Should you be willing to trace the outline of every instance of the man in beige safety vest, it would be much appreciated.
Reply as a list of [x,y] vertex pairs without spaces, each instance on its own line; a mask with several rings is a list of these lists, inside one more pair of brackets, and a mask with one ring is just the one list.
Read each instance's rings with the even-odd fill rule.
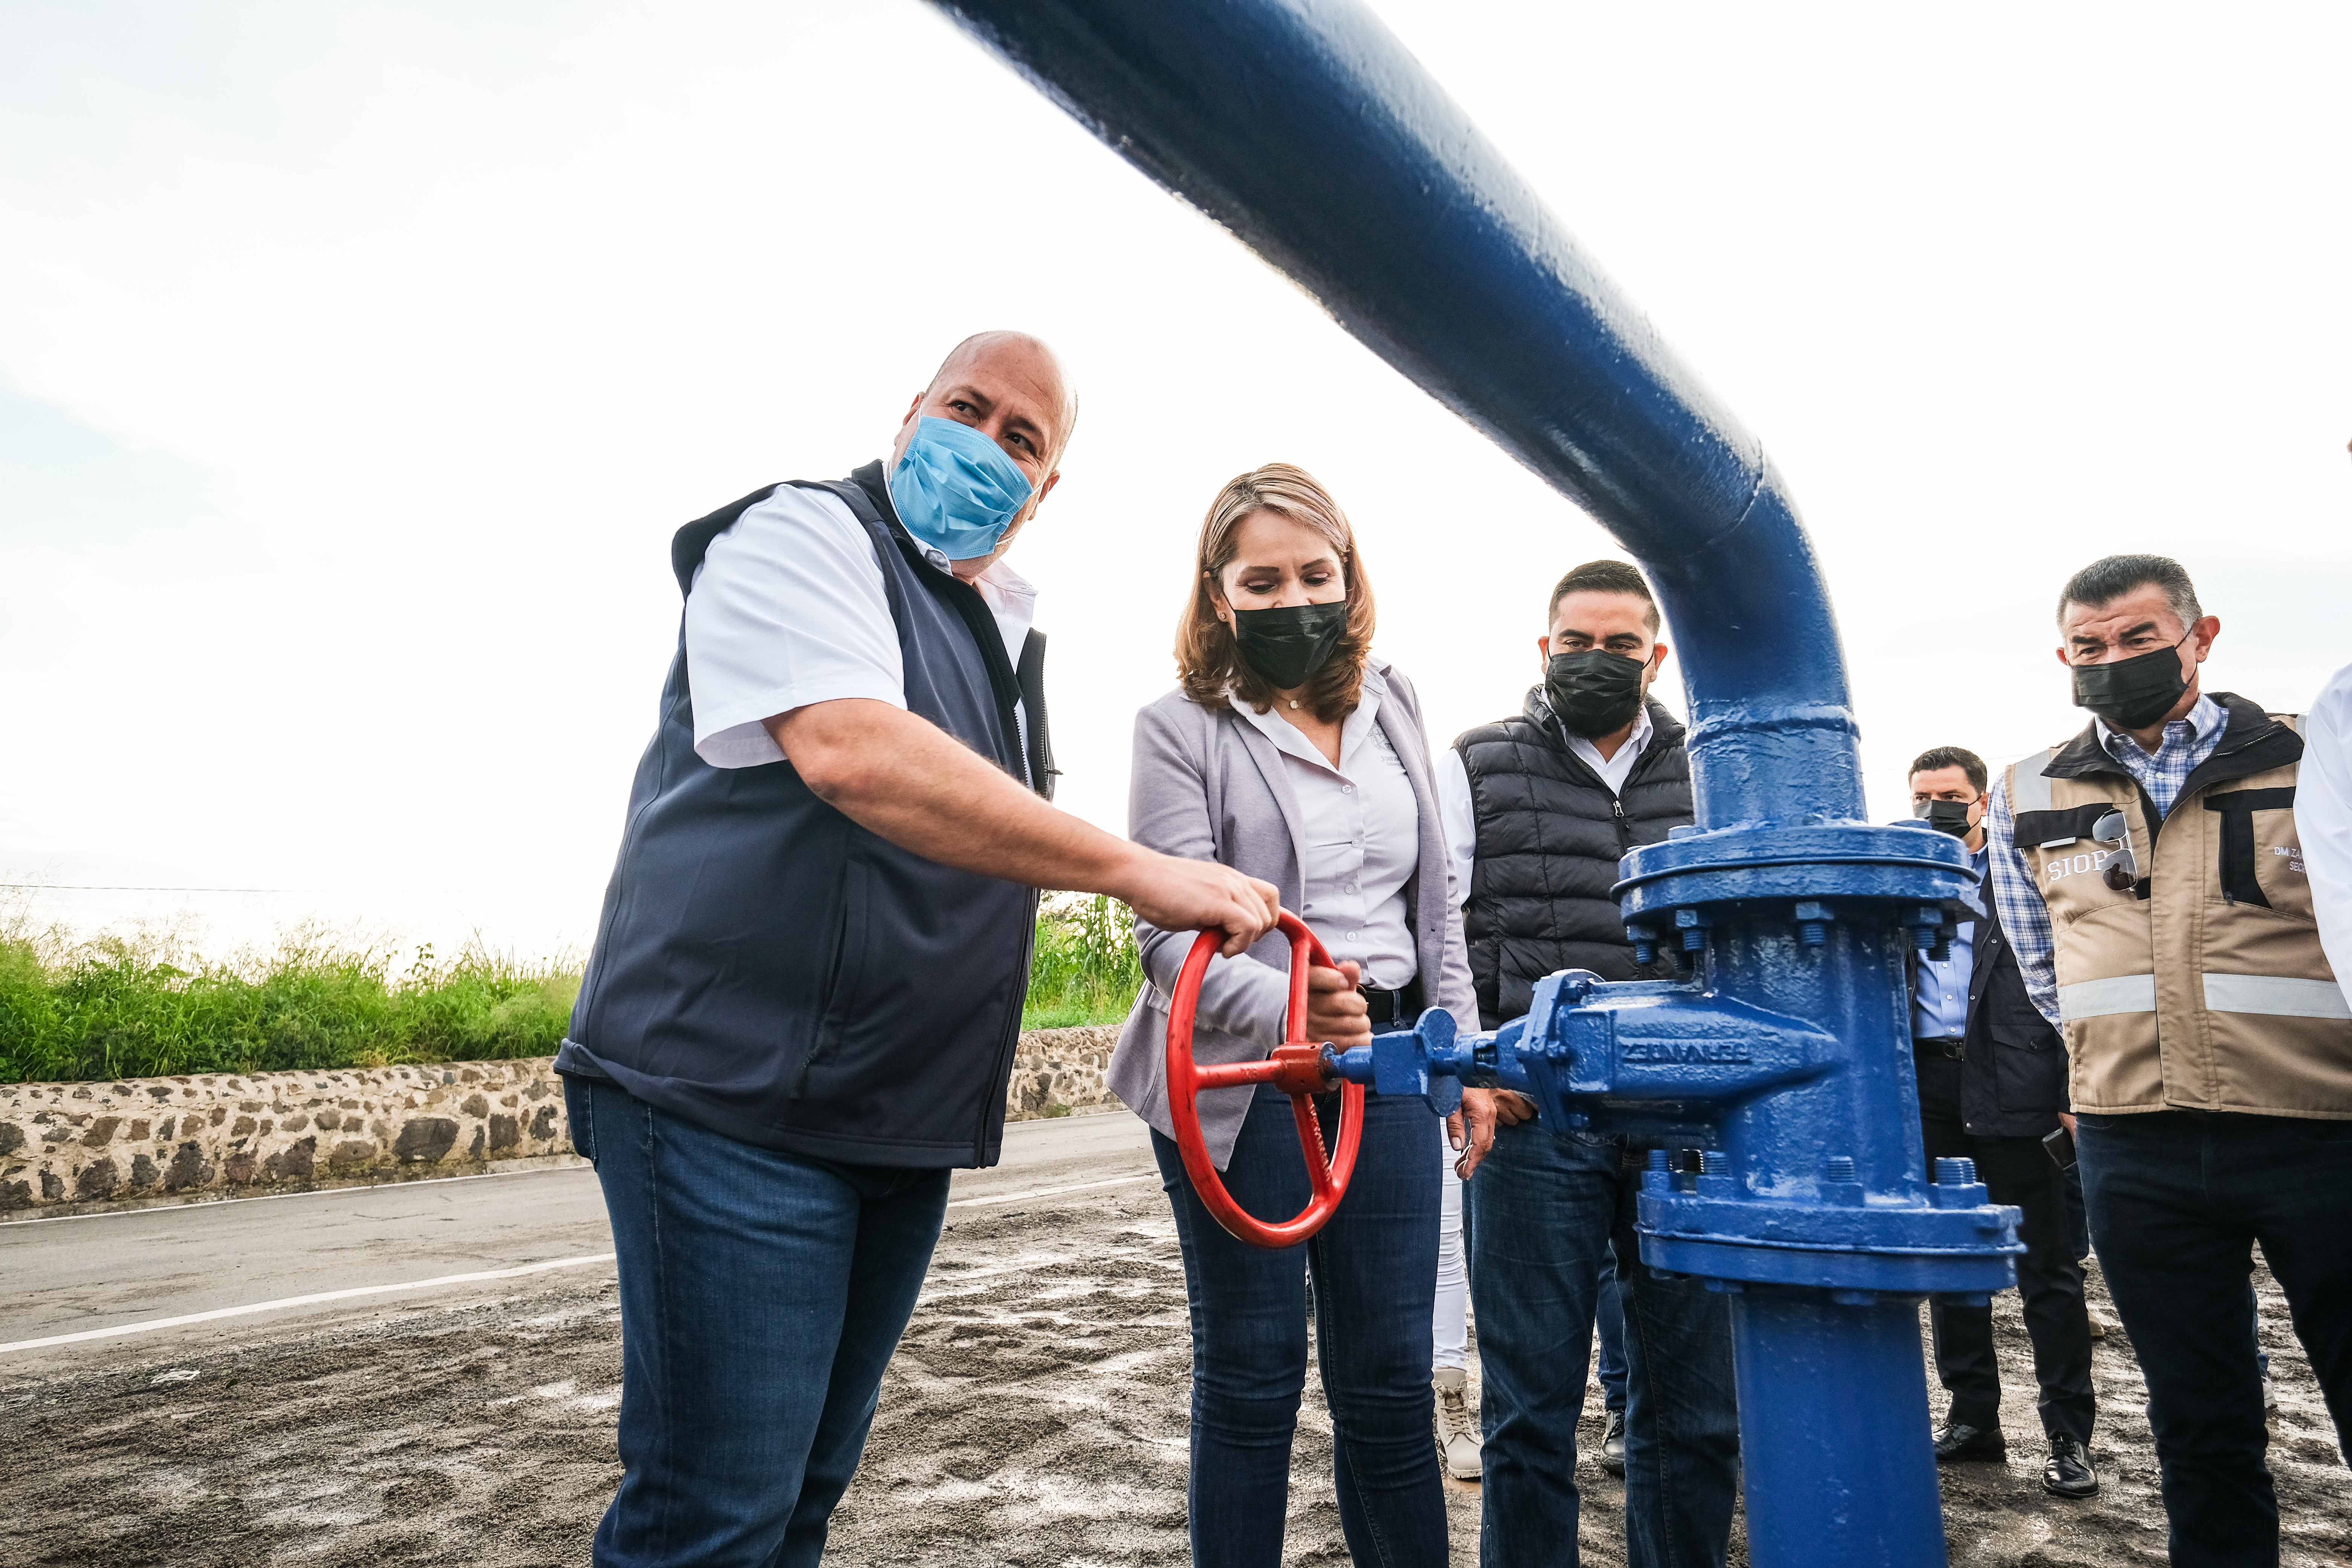
[[2257,1356],[2252,1247],[2259,1240],[2343,1438],[2352,1427],[2352,1012],[2323,952],[2294,816],[2301,726],[2234,694],[2201,692],[2200,673],[2219,632],[2179,563],[2157,555],[2118,555],[2094,563],[2068,582],[2059,601],[2060,658],[2094,722],[2071,741],[2013,763],[1996,789],[1989,819],[1998,911],[2035,1005],[2065,1033],[2071,1100],[2094,1249],[2146,1376],[2174,1565],[2276,1564],[2280,1540]]

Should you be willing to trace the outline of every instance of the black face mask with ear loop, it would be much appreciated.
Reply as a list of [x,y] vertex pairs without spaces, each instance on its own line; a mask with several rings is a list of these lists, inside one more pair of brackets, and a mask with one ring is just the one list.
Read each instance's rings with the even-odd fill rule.
[[1333,603],[1234,610],[1234,632],[1238,652],[1248,667],[1277,690],[1293,690],[1304,685],[1335,653],[1347,629],[1349,604],[1343,600]]
[[2097,665],[2073,667],[2073,681],[2074,704],[2095,713],[2113,728],[2127,731],[2144,729],[2163,718],[2188,689],[2189,682],[2180,673],[2177,650],[2193,630],[2174,645],[2132,658]]
[[1590,739],[1608,735],[1632,723],[1642,706],[1642,679],[1648,662],[1594,648],[1553,655],[1547,662],[1545,695],[1555,715],[1570,733]]
[[1926,803],[1923,816],[1933,829],[1964,840],[1974,828],[1968,816],[1974,803],[1934,799]]

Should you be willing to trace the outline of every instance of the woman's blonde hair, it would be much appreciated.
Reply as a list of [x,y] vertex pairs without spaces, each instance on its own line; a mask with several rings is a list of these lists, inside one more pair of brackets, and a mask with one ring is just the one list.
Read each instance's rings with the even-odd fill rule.
[[1196,554],[1196,573],[1192,598],[1180,621],[1174,651],[1181,687],[1192,700],[1212,709],[1226,707],[1229,691],[1264,713],[1274,702],[1273,688],[1238,656],[1233,631],[1215,612],[1222,572],[1238,553],[1238,528],[1252,514],[1266,510],[1316,531],[1333,546],[1340,563],[1349,609],[1342,637],[1332,656],[1309,680],[1302,700],[1323,722],[1336,721],[1355,707],[1375,626],[1375,598],[1345,514],[1332,496],[1310,474],[1293,465],[1273,462],[1234,478],[1221,489],[1204,517]]

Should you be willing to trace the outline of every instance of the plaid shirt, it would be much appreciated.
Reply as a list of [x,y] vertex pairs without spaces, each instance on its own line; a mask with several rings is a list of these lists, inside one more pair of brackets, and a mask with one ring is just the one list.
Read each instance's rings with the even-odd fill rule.
[[[1999,920],[2010,941],[2031,1001],[2055,1027],[2062,1023],[2054,972],[2053,930],[2035,871],[2027,853],[2015,847],[2013,819],[2003,778],[1995,784],[1986,820],[1992,847],[1992,882]],[[2226,713],[2209,697],[2201,695],[2186,718],[2167,723],[2158,751],[2148,754],[2130,737],[2112,730],[2102,719],[2094,721],[2103,746],[2147,792],[2160,818],[2168,816],[2190,773],[2214,752],[2226,727]]]

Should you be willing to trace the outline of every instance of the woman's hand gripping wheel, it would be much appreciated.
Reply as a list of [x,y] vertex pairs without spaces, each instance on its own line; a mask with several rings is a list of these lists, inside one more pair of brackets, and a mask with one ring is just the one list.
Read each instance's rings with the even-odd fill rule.
[[[1327,1155],[1312,1097],[1331,1088],[1323,1066],[1323,1046],[1304,1039],[1309,966],[1335,967],[1323,945],[1297,917],[1286,910],[1279,915],[1278,928],[1291,942],[1290,992],[1283,1045],[1264,1059],[1223,1065],[1198,1066],[1192,1055],[1192,1035],[1201,982],[1225,935],[1222,931],[1203,931],[1186,959],[1171,996],[1166,1067],[1171,1111],[1184,1167],[1200,1201],[1229,1233],[1253,1246],[1274,1249],[1302,1243],[1328,1223],[1346,1194],[1361,1139],[1365,1090],[1359,1083],[1340,1083],[1341,1105],[1335,1148]],[[1229,1195],[1206,1149],[1195,1100],[1201,1090],[1271,1082],[1290,1096],[1313,1194],[1302,1213],[1284,1223],[1262,1222],[1244,1212]]]

